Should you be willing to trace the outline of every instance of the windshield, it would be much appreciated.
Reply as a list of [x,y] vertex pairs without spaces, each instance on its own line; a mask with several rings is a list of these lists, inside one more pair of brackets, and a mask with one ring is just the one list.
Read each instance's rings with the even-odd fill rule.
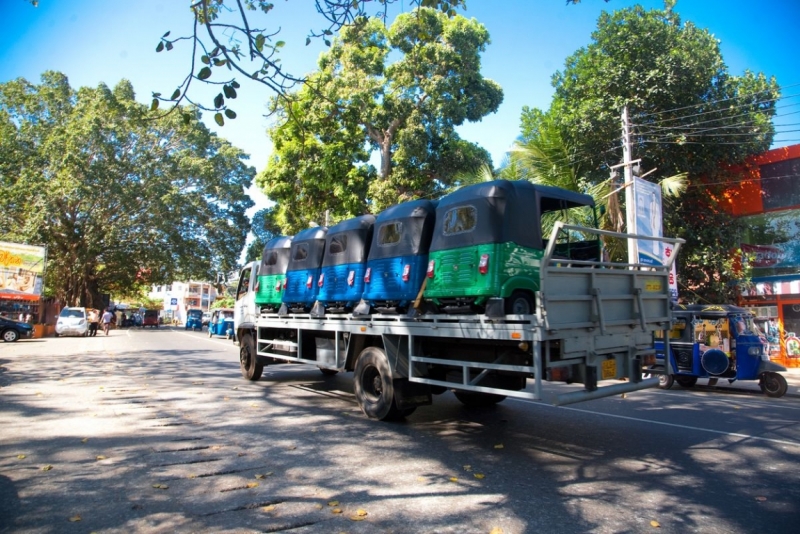
[[85,313],[83,309],[78,309],[64,308],[60,314],[60,317],[83,318],[85,317]]

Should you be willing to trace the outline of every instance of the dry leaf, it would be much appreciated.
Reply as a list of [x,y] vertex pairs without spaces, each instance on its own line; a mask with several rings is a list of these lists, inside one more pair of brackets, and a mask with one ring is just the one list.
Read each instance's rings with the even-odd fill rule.
[[263,479],[267,476],[263,474],[256,474],[255,477],[257,479]]
[[26,455],[24,454],[18,454],[17,457],[19,459],[25,459],[26,457]]
[[84,443],[88,442],[88,439],[90,438],[84,438],[80,441],[83,443]]
[[490,532],[490,534],[503,534],[503,532],[502,528],[498,527],[494,527]]
[[247,453],[245,452],[240,452],[236,455],[239,457],[242,457],[247,455]]
[[342,509],[338,508],[334,508],[331,510],[333,514],[340,514],[342,513]]
[[450,480],[450,482],[456,483],[458,482],[458,478],[456,477],[452,477],[448,480]]
[[368,515],[367,511],[366,511],[362,509],[358,509],[354,515],[361,517],[364,517]]
[[333,500],[328,502],[328,506],[334,507],[339,505],[339,501]]
[[295,450],[296,448],[296,446],[295,446],[291,445],[293,446],[289,446],[288,445],[287,450]]
[[98,455],[97,457],[96,455],[96,460],[99,460],[97,461],[108,459],[103,455]]
[[41,468],[42,471],[47,471],[52,470],[53,466],[51,465],[46,465]]
[[655,528],[660,528],[660,526],[659,522],[655,521],[656,520],[651,520],[650,523],[651,526]]
[[190,479],[192,479],[196,478],[196,475],[195,474],[192,474],[188,475],[189,480]]
[[265,512],[271,512],[275,510],[275,505],[268,505],[261,508],[261,510]]
[[475,478],[480,480],[485,478],[485,475],[480,473],[475,473],[474,476]]
[[160,489],[165,490],[169,488],[169,486],[165,484],[153,484],[152,487],[156,489]]
[[497,444],[493,447],[496,449],[503,449],[504,447],[504,445],[502,444]]
[[229,397],[224,397],[223,400],[225,401],[229,401]]
[[69,521],[72,522],[76,522],[81,521],[81,516],[76,514],[76,515],[73,516],[69,518]]
[[260,485],[256,482],[251,482],[247,484],[247,488],[254,488],[259,486]]
[[427,482],[427,479],[424,477],[421,476],[417,478],[417,481],[422,482]]
[[764,496],[759,496],[755,497],[755,499],[756,501],[763,502],[767,500],[768,499]]
[[464,464],[463,469],[468,472],[471,471],[472,468],[471,465],[465,465]]

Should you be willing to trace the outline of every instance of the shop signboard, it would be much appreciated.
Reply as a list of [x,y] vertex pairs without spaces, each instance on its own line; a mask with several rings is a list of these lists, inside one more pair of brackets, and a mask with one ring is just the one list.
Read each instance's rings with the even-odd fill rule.
[[747,229],[745,238],[740,245],[743,256],[743,263],[750,266],[753,270],[753,276],[766,276],[793,273],[800,265],[800,209],[791,209],[778,212],[770,212],[743,218]]
[[43,279],[46,261],[46,247],[0,241],[0,299],[13,300],[39,300],[43,289]]
[[[640,235],[656,237],[662,237],[662,202],[660,185],[652,183],[634,176],[633,190],[636,213],[635,224],[635,233]],[[639,264],[658,266],[663,265],[663,257],[665,253],[659,241],[653,240],[636,240]]]

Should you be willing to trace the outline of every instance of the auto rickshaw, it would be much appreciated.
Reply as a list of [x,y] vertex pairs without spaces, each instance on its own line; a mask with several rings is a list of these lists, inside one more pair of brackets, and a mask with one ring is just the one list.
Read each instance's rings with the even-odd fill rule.
[[268,312],[277,311],[282,303],[282,298],[286,285],[286,273],[290,256],[292,237],[280,236],[269,240],[263,250],[255,291],[255,302],[257,309]]
[[202,331],[202,323],[203,311],[200,309],[188,309],[187,312],[185,327],[186,330],[192,329],[193,330]]
[[301,231],[295,235],[292,242],[289,262],[286,274],[286,286],[282,298],[282,304],[278,314],[299,313],[307,313],[316,301],[319,288],[318,283],[325,246],[327,227],[313,227]]
[[731,383],[740,380],[758,380],[762,392],[771,397],[782,397],[788,389],[787,380],[780,373],[787,369],[771,361],[762,335],[756,327],[753,314],[747,309],[731,305],[677,305],[673,312],[674,319],[669,338],[671,373],[666,373],[664,361],[664,341],[663,332],[656,339],[656,365],[652,370],[659,375],[661,389],[668,389],[676,382],[683,387],[693,387],[699,378],[709,379],[709,385],[715,385],[719,379],[726,379]]
[[218,336],[223,336],[227,339],[232,339],[234,335],[234,310],[227,308],[219,308],[212,311],[208,327],[209,337]]

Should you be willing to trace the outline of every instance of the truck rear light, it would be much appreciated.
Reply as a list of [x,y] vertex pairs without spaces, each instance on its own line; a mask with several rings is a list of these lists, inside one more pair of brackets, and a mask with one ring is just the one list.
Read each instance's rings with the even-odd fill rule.
[[364,278],[364,282],[366,283],[370,283],[371,277],[371,269],[372,268],[368,267],[365,272]]
[[427,271],[426,276],[427,274],[427,277],[432,279],[434,276],[435,264],[435,260],[430,260],[428,264]]
[[324,273],[321,273],[318,280],[318,284],[317,284],[319,288],[322,288],[324,284],[324,277],[325,277]]
[[347,280],[348,286],[354,286],[355,275],[355,271],[351,270],[349,273]]
[[489,265],[489,254],[483,254],[480,259],[479,264],[479,273],[482,274],[486,274],[488,273]]
[[285,291],[287,287],[288,283],[288,279],[285,278],[283,281],[282,288],[283,291]]
[[307,279],[306,286],[309,290],[312,286],[313,280],[313,276],[309,274]]
[[259,292],[260,284],[260,280],[257,280],[255,284],[255,292],[257,293]]
[[402,279],[404,282],[408,282],[410,278],[411,265],[407,264],[403,267]]
[[280,280],[277,280],[275,285],[274,289],[276,292],[280,292],[281,290],[282,284]]

